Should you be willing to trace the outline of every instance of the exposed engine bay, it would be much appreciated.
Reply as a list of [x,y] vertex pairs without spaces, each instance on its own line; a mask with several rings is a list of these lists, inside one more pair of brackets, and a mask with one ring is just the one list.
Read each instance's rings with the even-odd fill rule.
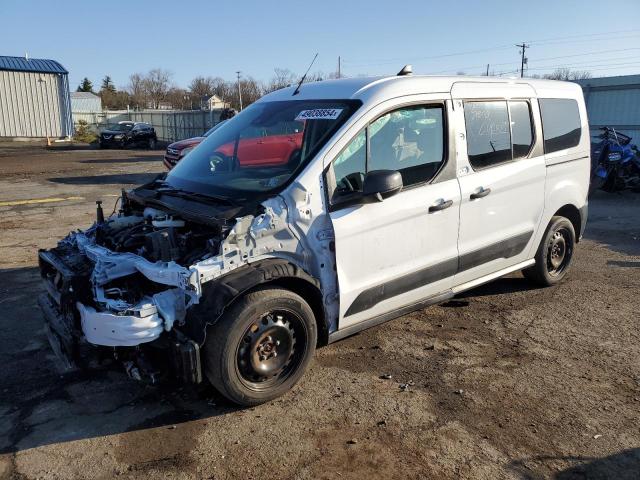
[[48,337],[55,351],[70,367],[84,361],[86,346],[95,347],[105,355],[122,361],[131,377],[155,382],[159,375],[149,358],[160,349],[163,357],[172,359],[174,373],[183,380],[198,383],[202,380],[199,353],[200,344],[183,331],[188,310],[201,301],[202,285],[258,258],[273,254],[304,258],[304,252],[287,219],[287,208],[282,198],[274,197],[254,206],[254,213],[230,218],[242,212],[230,205],[223,208],[209,207],[201,220],[197,208],[181,210],[147,193],[144,186],[130,192],[123,192],[119,211],[106,218],[98,201],[95,225],[84,231],[72,232],[53,249],[39,251],[40,270],[48,292],[39,301],[45,314]]

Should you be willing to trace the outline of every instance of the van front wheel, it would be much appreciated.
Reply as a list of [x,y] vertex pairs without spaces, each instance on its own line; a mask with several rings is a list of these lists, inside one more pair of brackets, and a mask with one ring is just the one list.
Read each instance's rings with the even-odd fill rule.
[[294,386],[302,376],[313,355],[316,344],[317,332],[313,311],[301,297],[290,291],[277,288],[262,288],[249,293],[242,297],[213,325],[208,328],[203,353],[203,359],[205,374],[214,387],[230,401],[243,406],[253,406],[269,401],[283,394]]
[[551,221],[540,244],[535,257],[536,262],[533,266],[523,270],[523,275],[528,279],[543,286],[549,286],[557,284],[565,277],[572,262],[576,238],[573,224],[567,218],[559,216],[553,216]]

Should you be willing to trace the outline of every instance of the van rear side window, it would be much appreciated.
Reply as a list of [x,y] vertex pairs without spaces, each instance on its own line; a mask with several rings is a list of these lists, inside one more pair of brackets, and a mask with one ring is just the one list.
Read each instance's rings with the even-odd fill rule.
[[542,119],[545,153],[550,153],[574,147],[579,144],[581,136],[581,124],[577,101],[570,99],[539,99]]

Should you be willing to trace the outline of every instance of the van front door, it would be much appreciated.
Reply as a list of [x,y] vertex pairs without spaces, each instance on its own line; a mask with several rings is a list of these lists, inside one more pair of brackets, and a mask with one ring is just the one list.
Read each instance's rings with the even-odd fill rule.
[[459,153],[467,149],[458,170],[461,198],[459,245],[460,262],[454,284],[458,286],[516,265],[530,258],[536,229],[539,223],[544,206],[546,168],[541,147],[536,145],[535,125],[540,125],[536,100],[523,99],[495,100],[468,99],[456,101],[456,105],[463,106],[463,118],[458,118],[466,127],[466,134],[458,138]]
[[[460,193],[455,174],[447,175],[445,164],[449,162],[445,128],[446,105],[442,102],[437,104],[415,105],[388,111],[373,120],[355,137],[333,161],[328,172],[330,188],[331,218],[334,230],[340,301],[339,330],[422,301],[450,289],[458,262],[457,242]],[[365,173],[376,170],[396,170],[402,174],[403,191],[381,201],[363,204],[359,202]]]

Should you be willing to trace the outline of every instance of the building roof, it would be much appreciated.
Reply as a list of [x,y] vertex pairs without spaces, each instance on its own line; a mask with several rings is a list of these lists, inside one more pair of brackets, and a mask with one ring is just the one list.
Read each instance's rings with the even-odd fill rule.
[[7,56],[0,56],[0,70],[9,71],[15,71],[41,73],[64,74],[68,74],[68,72],[61,64],[56,61],[48,59],[41,59]]
[[97,95],[91,92],[71,92],[71,95],[70,93],[72,99],[98,99],[101,98]]
[[602,77],[586,79],[576,80],[575,82],[582,86],[597,87],[623,86],[628,85],[636,85],[640,84],[640,75],[637,74],[635,75],[613,76],[609,77]]

